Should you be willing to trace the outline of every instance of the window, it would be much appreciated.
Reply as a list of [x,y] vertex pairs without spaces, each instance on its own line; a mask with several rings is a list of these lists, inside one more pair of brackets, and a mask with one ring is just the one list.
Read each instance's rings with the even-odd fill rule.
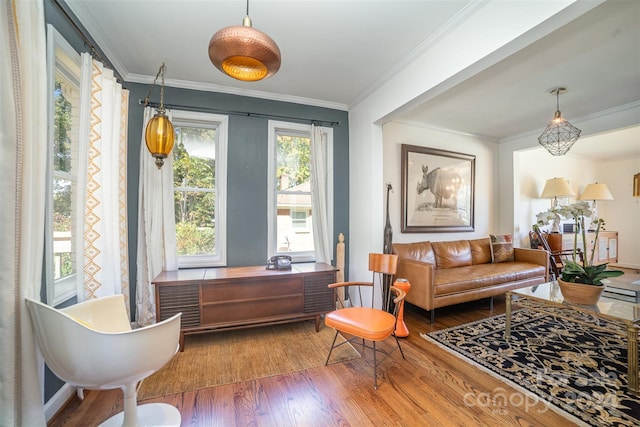
[[172,121],[176,134],[176,139],[173,154],[174,199],[175,205],[176,238],[179,268],[217,266],[226,265],[226,184],[227,116],[173,110]]
[[296,231],[301,230],[308,231],[309,229],[307,219],[311,216],[310,209],[306,208],[299,209],[295,207],[291,212],[291,216],[292,228],[296,230]]
[[[269,167],[268,186],[270,190],[268,196],[268,234],[269,256],[276,254],[286,254],[292,256],[295,261],[315,261],[313,227],[311,175],[311,125],[269,121]],[[331,130],[324,130],[328,137],[328,146],[331,147]],[[332,194],[332,185],[328,185],[328,192]],[[332,195],[328,195],[327,200],[332,201]],[[332,155],[329,151],[327,158],[332,159]],[[329,211],[332,212],[332,207],[328,206]]]
[[47,286],[47,300],[50,305],[57,305],[76,295],[77,243],[74,231],[78,217],[76,206],[78,186],[78,150],[80,103],[80,86],[81,64],[80,56],[60,35],[53,27],[48,26],[48,47],[49,89],[50,98],[49,109],[51,120],[49,127],[48,161],[49,167],[45,244],[45,275]]

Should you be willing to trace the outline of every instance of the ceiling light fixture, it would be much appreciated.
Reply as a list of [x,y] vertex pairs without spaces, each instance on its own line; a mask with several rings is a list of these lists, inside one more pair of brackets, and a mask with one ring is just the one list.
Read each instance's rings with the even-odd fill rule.
[[155,159],[155,163],[159,170],[163,166],[164,160],[171,152],[174,145],[175,134],[173,126],[169,118],[165,115],[164,100],[164,78],[166,70],[166,66],[163,62],[144,101],[145,108],[149,103],[149,99],[155,86],[157,79],[161,77],[160,100],[160,104],[154,117],[148,122],[145,132],[145,140],[148,150]]
[[539,143],[551,154],[555,156],[560,156],[566,154],[574,143],[576,142],[580,135],[581,131],[572,125],[562,117],[559,108],[559,94],[568,91],[561,87],[553,89],[550,93],[556,95],[557,103],[556,111],[554,117],[550,123],[538,138]]
[[271,76],[279,70],[281,62],[281,54],[278,46],[268,35],[259,30],[252,28],[252,23],[249,17],[249,1],[247,0],[247,13],[243,20],[242,26],[233,26],[222,28],[213,35],[209,43],[209,57],[212,62],[219,70],[233,78],[243,81],[257,81]]

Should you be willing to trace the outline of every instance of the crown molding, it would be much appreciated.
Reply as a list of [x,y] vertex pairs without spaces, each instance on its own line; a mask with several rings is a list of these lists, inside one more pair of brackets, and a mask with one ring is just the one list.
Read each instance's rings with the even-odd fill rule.
[[[597,112],[591,113],[590,114],[572,119],[571,122],[578,127],[581,128],[580,124],[585,125],[591,122],[614,118],[614,116],[625,115],[625,113],[631,113],[633,116],[634,110],[640,111],[640,101],[635,101],[630,103],[617,106]],[[500,140],[499,143],[507,143],[524,138],[531,137],[537,138],[547,125],[541,124],[540,128],[528,131],[512,136]],[[607,130],[600,130],[598,131],[581,135],[581,137],[585,137],[595,133],[595,134],[605,132]],[[617,120],[610,120],[613,122],[617,122]],[[628,126],[628,124],[621,124],[624,126]]]
[[[165,86],[177,88],[229,94],[256,98],[307,105],[344,111],[348,111],[348,106],[345,104],[326,101],[316,99],[293,96],[253,90],[242,89],[207,83],[200,83],[189,81],[174,79],[165,79]],[[126,81],[145,84],[153,84],[153,76],[135,74],[128,74],[125,78]]]
[[[527,131],[499,140],[495,138],[484,135],[465,132],[436,126],[428,123],[413,120],[395,119],[391,122],[412,126],[419,127],[431,130],[476,138],[486,141],[501,144],[507,143],[525,138],[532,138],[535,140],[545,127],[542,124],[540,128]],[[575,124],[585,124],[589,122],[611,118],[615,116],[627,113],[633,113],[637,110],[640,110],[640,101],[635,101],[630,103],[593,113],[577,118],[570,120]],[[596,133],[602,133],[608,131],[601,131]],[[589,136],[584,134],[582,137]]]
[[395,119],[390,122],[412,126],[440,132],[469,137],[476,138],[488,142],[497,143],[501,142],[496,139],[485,135],[476,134],[464,132],[452,129],[435,126],[427,123],[412,120],[400,119]]

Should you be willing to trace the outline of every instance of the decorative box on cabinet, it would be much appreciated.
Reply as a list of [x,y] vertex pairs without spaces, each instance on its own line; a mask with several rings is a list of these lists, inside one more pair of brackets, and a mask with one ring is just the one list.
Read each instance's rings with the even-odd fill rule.
[[333,310],[335,306],[334,290],[330,290],[327,285],[336,281],[336,268],[324,263],[294,264],[291,270],[266,270],[264,266],[196,269],[164,272],[157,276],[152,282],[156,289],[156,320],[160,321],[182,311],[182,319],[180,339],[180,350],[184,349],[184,335],[189,334],[311,319],[315,319],[317,332],[320,326],[321,315]]

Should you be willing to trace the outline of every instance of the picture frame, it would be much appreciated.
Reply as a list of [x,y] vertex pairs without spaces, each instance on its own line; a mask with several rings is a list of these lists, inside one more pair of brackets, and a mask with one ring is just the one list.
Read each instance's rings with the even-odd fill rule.
[[640,197],[640,173],[638,173],[634,175],[633,180],[633,197]]
[[401,233],[412,233],[467,232],[474,231],[474,195],[475,173],[475,155],[466,154],[420,146],[401,144]]

